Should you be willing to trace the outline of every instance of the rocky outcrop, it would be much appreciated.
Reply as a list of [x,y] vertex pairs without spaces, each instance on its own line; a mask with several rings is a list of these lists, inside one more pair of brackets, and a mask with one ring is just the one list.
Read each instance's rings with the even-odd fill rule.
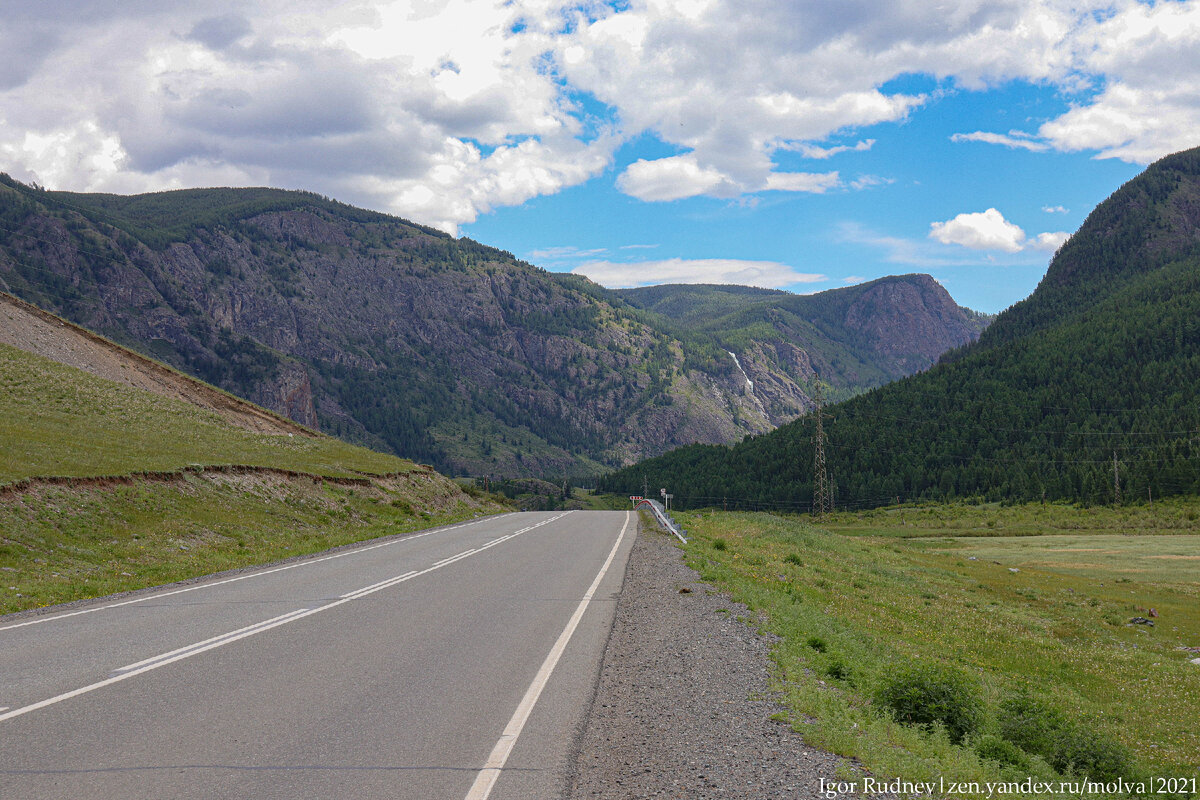
[[928,368],[946,351],[974,340],[978,333],[964,313],[942,286],[927,275],[914,275],[878,281],[851,302],[845,314],[846,329],[862,334],[870,347],[884,359],[896,378]]

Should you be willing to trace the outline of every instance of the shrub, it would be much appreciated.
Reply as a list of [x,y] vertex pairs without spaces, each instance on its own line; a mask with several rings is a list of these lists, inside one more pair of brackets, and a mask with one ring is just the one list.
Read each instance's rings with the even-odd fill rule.
[[998,722],[1000,736],[1026,751],[1044,756],[1050,761],[1056,742],[1068,726],[1068,721],[1058,710],[1028,695],[1020,695],[1005,700],[1000,704]]
[[1064,732],[1052,757],[1048,760],[1056,769],[1081,773],[1097,781],[1111,781],[1131,774],[1133,765],[1131,755],[1124,745],[1096,731],[1072,725]]
[[833,679],[846,681],[850,679],[851,675],[850,669],[846,665],[841,659],[835,657],[825,666],[823,671],[825,675]]
[[723,551],[727,550],[727,542],[722,538],[718,538],[713,541],[712,545],[715,550]]
[[1003,701],[1000,706],[998,721],[1000,736],[1026,751],[1042,756],[1055,769],[1061,772],[1070,771],[1083,774],[1095,780],[1106,781],[1129,775],[1132,771],[1132,756],[1124,745],[1096,731],[1076,725],[1055,708],[1036,698],[1020,695]]
[[804,565],[802,560],[798,554],[793,553],[786,556],[783,560],[788,563],[803,567]]
[[1007,765],[1026,767],[1029,759],[1026,753],[1019,747],[1013,743],[994,734],[986,734],[974,740],[972,748],[978,756]]
[[982,716],[982,701],[977,687],[966,675],[947,667],[929,664],[918,664],[886,677],[876,693],[875,702],[890,711],[898,722],[913,725],[925,725],[942,724],[953,742],[961,743],[966,736],[978,729]]
[[807,646],[818,652],[825,652],[827,646],[825,641],[819,637],[815,636],[809,636],[806,641]]

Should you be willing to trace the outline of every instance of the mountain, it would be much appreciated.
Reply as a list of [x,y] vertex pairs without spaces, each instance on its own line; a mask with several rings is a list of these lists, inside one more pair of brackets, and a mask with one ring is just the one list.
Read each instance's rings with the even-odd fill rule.
[[931,367],[943,353],[977,338],[993,317],[958,306],[941,286],[928,275],[916,274],[884,278],[850,287],[806,295],[740,286],[668,285],[621,290],[616,293],[631,305],[665,316],[687,331],[710,335],[729,350],[736,351],[749,378],[770,393],[770,375],[783,370],[803,350],[805,361],[827,387],[830,399],[843,398]]
[[[931,279],[920,291],[877,281],[875,300],[848,323],[859,328],[840,332],[835,316],[808,324],[786,305],[750,304],[720,332],[640,306],[578,276],[547,273],[504,252],[383,214],[354,208],[310,193],[263,189],[188,190],[132,196],[46,192],[0,177],[0,289],[314,429],[460,473],[510,476],[592,474],[691,442],[729,442],[770,429],[806,411],[817,379],[852,394],[893,375],[875,361],[887,347],[887,328],[871,329],[870,313],[935,320],[909,301],[958,308]],[[975,336],[959,319],[948,319],[946,329],[925,334],[952,347]],[[909,372],[929,362],[912,358],[907,343],[899,350]]]
[[[946,354],[937,366],[829,408],[824,422],[826,463],[839,507],[866,507],[902,500],[977,497],[995,500],[1065,499],[1102,503],[1200,491],[1200,222],[1200,148],[1163,158],[1100,204],[1054,258],[1034,294],[998,316],[975,343]],[[616,493],[639,493],[644,481],[673,488],[680,508],[734,501],[764,507],[807,508],[813,498],[816,419],[812,415],[732,447],[689,446],[606,476],[600,486]]]

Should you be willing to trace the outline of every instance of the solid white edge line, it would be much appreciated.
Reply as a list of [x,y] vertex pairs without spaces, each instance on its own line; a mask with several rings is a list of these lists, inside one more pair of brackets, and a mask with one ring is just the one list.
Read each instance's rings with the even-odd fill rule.
[[550,651],[467,794],[464,800],[487,800],[497,781],[531,713],[589,604],[612,563],[626,533],[632,513],[627,511],[621,531],[606,560]]
[[297,562],[266,570],[241,575],[223,580],[200,584],[165,592],[157,592],[133,599],[75,611],[49,615],[1,627],[0,632],[12,629],[61,620],[85,614],[141,603],[199,590],[206,589],[315,564],[377,549],[439,533],[444,533],[474,525],[486,521],[493,517],[484,518],[448,527],[441,527],[411,535],[395,534],[396,538],[380,543],[363,547],[353,548],[330,555]]
[[[439,569],[448,564],[435,565],[418,572],[411,572],[358,591],[350,595],[317,607],[297,610],[149,658],[122,668],[108,678],[86,686],[25,706],[0,713],[1,722],[53,705],[190,657],[336,607]],[[572,512],[568,511],[512,533],[510,538],[558,520]]]

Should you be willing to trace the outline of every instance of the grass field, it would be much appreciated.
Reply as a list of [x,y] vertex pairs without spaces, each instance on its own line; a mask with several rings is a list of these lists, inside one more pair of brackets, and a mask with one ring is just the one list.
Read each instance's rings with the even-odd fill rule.
[[[1200,777],[1200,735],[1196,723],[1200,700],[1200,649],[1200,543],[1199,502],[1174,500],[1150,508],[1080,509],[1064,506],[946,506],[836,515],[816,526],[809,519],[712,512],[678,515],[694,537],[686,556],[702,576],[757,611],[764,628],[782,637],[776,651],[779,679],[795,722],[813,744],[858,758],[873,775],[915,780],[998,781],[1030,776],[1117,775],[1130,779],[1175,776]],[[953,676],[977,714],[958,744],[951,724],[900,724],[904,715],[887,693],[907,673]],[[1040,745],[1018,730],[1036,730],[1039,718],[1051,735]],[[1041,717],[1019,716],[1032,707]],[[1156,624],[1131,624],[1139,616]]]

